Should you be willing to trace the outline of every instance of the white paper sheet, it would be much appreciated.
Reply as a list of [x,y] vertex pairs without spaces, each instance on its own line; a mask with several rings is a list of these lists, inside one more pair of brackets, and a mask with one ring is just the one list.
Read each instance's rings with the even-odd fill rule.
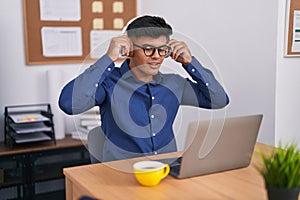
[[81,18],[81,13],[80,0],[40,0],[40,17],[41,21],[79,21]]
[[293,33],[293,37],[292,48],[292,52],[300,52],[300,10],[295,10],[294,12],[294,16]]
[[43,27],[41,31],[42,37],[42,42],[43,56],[48,57],[54,57],[75,56],[82,56],[82,37],[81,28],[79,27]]
[[110,41],[112,37],[119,36],[123,33],[121,31],[105,30],[92,30],[90,33],[90,57],[93,58],[99,58],[106,52]]
[[13,122],[18,124],[20,123],[37,122],[49,121],[49,118],[46,117],[39,113],[22,113],[18,114],[10,114],[9,116],[13,121]]

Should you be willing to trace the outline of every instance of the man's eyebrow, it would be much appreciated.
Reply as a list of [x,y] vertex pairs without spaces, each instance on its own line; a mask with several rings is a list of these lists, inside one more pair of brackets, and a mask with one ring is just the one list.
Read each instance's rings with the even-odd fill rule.
[[160,47],[169,46],[167,44],[159,45],[161,46],[156,46],[149,44],[145,43],[147,44],[143,44],[140,46],[147,47],[156,47],[156,48]]
[[140,46],[148,46],[153,47],[155,46],[145,43],[147,44],[143,44]]

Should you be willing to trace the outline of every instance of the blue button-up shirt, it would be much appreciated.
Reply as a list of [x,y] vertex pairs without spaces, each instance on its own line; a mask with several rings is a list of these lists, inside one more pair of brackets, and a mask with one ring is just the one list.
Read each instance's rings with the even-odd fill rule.
[[101,121],[101,125],[107,139],[105,140],[103,152],[102,161],[106,161],[129,158],[144,155],[171,152],[176,150],[176,143],[172,127],[175,118],[180,105],[187,105],[210,109],[222,108],[228,104],[229,100],[227,95],[223,88],[208,69],[204,68],[193,56],[192,62],[184,68],[192,78],[193,81],[176,74],[164,74],[159,72],[149,84],[136,79],[129,67],[129,60],[126,60],[120,67],[116,67],[113,61],[106,55],[105,55],[88,68],[80,75],[71,81],[63,88],[59,101],[60,108],[67,114],[78,114],[86,111],[95,106],[100,106]]

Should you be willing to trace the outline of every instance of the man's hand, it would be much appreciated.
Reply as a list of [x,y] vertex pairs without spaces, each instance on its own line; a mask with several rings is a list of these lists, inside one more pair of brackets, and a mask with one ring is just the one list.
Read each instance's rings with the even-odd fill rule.
[[189,64],[192,60],[192,56],[190,51],[188,47],[184,42],[180,41],[178,41],[173,39],[169,41],[168,44],[171,48],[172,49],[171,58],[178,62],[182,63],[185,66]]
[[111,39],[109,47],[106,54],[114,61],[115,61],[119,58],[121,49],[122,49],[123,56],[127,56],[128,57],[130,53],[130,51],[132,44],[131,40],[125,35],[121,35],[123,36],[114,37]]

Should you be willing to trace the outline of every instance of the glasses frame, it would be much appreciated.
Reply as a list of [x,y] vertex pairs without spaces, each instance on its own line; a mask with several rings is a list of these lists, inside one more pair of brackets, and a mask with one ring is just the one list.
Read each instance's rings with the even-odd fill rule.
[[[156,51],[158,52],[159,56],[167,58],[169,55],[170,57],[171,51],[171,47],[166,45],[161,45],[163,46],[156,47],[149,45],[141,46],[134,43],[133,42],[133,46],[137,47],[141,49],[143,49],[144,53],[145,56],[150,57],[154,55]],[[167,47],[168,51],[166,54],[167,55],[161,55],[160,51],[162,47]],[[149,48],[149,47],[153,49],[151,54],[147,55],[146,52],[147,48]]]

